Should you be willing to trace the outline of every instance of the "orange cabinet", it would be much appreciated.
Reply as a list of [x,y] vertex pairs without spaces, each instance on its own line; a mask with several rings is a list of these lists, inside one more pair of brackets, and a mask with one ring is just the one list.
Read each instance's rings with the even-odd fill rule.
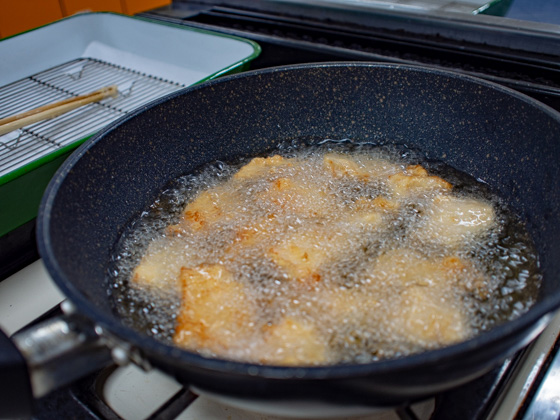
[[86,11],[96,12],[103,11],[122,13],[131,15],[170,4],[172,0],[27,0],[23,1],[17,0],[0,0],[0,38],[9,36],[44,25],[67,16]]
[[0,0],[0,33],[3,38],[12,35],[52,22],[63,17],[59,0],[27,0],[23,1],[13,0]]
[[96,11],[108,11],[122,13],[131,15],[148,10],[170,4],[172,0],[60,0],[62,11],[65,17],[79,12],[86,11],[98,12]]
[[83,12],[87,11],[91,12],[108,11],[120,13],[124,12],[122,7],[121,0],[60,0],[61,8],[64,16],[69,16],[79,12]]

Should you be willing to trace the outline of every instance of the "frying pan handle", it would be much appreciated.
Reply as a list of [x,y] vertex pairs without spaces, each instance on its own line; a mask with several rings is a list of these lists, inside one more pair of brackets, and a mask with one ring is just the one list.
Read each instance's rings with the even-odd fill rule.
[[113,362],[111,351],[105,338],[97,332],[94,324],[87,319],[77,314],[63,315],[50,319],[17,333],[12,336],[13,341],[25,359],[27,364],[32,391],[35,398],[40,398],[53,390],[57,389],[106,366]]
[[90,320],[76,313],[69,313],[47,320],[16,333],[9,339],[3,332],[0,337],[0,417],[19,417],[31,415],[33,398],[39,398],[52,391],[111,364],[118,362],[123,365],[131,359],[123,348],[118,346],[117,342],[106,334]]
[[28,417],[32,415],[31,410],[33,397],[27,367],[25,360],[15,345],[4,332],[0,329],[0,417],[13,418]]

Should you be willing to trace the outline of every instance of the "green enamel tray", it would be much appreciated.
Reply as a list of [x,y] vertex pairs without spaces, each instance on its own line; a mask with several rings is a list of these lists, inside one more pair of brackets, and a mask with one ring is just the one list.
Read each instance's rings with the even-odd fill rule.
[[34,219],[44,190],[55,171],[74,149],[106,125],[137,108],[175,90],[224,75],[246,70],[262,49],[254,41],[192,28],[111,13],[84,13],[0,41],[0,119],[43,105],[90,92],[107,85],[116,84],[119,89],[119,97],[106,99],[44,122],[37,123],[0,137],[0,237]]

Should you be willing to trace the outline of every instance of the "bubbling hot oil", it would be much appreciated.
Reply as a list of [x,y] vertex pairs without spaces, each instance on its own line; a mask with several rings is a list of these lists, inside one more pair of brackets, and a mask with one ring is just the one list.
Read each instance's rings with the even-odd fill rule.
[[[147,249],[167,248],[161,263],[170,277],[177,277],[182,268],[216,264],[226,268],[249,294],[243,298],[257,313],[236,337],[236,341],[224,352],[209,348],[189,348],[205,355],[261,363],[284,364],[281,355],[269,359],[261,353],[298,352],[296,348],[269,349],[263,333],[288,318],[312,326],[325,353],[317,360],[296,359],[296,364],[366,363],[381,359],[399,357],[467,339],[524,313],[535,301],[540,283],[537,256],[522,223],[485,184],[440,162],[429,161],[416,152],[403,147],[325,141],[318,145],[303,147],[285,145],[272,152],[294,160],[299,164],[278,168],[273,175],[253,178],[241,183],[232,183],[231,178],[248,160],[233,163],[213,162],[198,171],[175,180],[148,209],[135,220],[117,244],[109,272],[110,294],[117,312],[128,325],[166,343],[173,343],[178,315],[182,309],[180,288],[170,282],[168,287],[148,288],[135,286],[130,278]],[[477,238],[449,248],[413,233],[431,210],[431,197],[417,196],[402,203],[373,230],[340,216],[361,200],[390,195],[385,182],[386,177],[417,163],[451,183],[453,196],[481,200],[493,206],[495,218],[492,228]],[[406,262],[416,265],[411,273],[420,272],[433,261],[442,261],[451,255],[454,261],[469,261],[476,274],[466,272],[456,285],[430,288],[437,293],[437,305],[450,308],[449,318],[461,319],[461,328],[447,327],[445,340],[440,332],[410,336],[410,323],[423,316],[414,313],[419,298],[414,292],[440,280],[429,271],[425,277],[407,273]],[[165,232],[168,225],[177,223],[185,206],[201,193],[227,184],[236,198],[228,211],[235,216],[218,221],[212,229],[172,236]],[[314,281],[296,281],[292,278],[308,274],[288,272],[265,255],[296,238],[305,242],[311,227],[313,241],[320,243],[320,255],[327,257],[314,272]],[[311,214],[298,212],[296,202],[294,211],[277,212],[271,222],[270,211],[258,197],[268,197],[271,183],[279,179],[290,179],[307,190],[317,192],[313,197],[319,209]],[[338,153],[359,161],[377,161],[380,175],[365,182],[344,177],[334,178],[323,168],[325,153]],[[237,246],[241,230],[264,237],[250,246]],[[428,324],[448,322],[436,316],[426,320]],[[424,236],[438,236],[428,231]]]

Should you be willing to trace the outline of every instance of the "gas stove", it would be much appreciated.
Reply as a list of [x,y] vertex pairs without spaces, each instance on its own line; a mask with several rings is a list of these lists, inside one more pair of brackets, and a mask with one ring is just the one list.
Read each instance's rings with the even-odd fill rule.
[[[508,20],[491,16],[475,16],[436,11],[428,15],[408,10],[364,7],[363,2],[275,1],[222,0],[218,1],[176,1],[170,6],[141,14],[146,18],[240,36],[257,41],[262,48],[262,54],[252,62],[252,69],[308,62],[345,61],[377,61],[418,64],[443,68],[478,76],[521,91],[560,111],[560,26]],[[377,412],[355,418],[372,420],[407,419],[560,419],[560,317],[559,313],[535,342],[484,376],[470,383],[409,407]],[[138,419],[256,419],[277,420],[281,417],[257,413],[226,405],[207,396],[199,396],[159,370],[145,371],[134,365],[109,367],[36,401],[35,418],[42,419],[69,417],[77,418]],[[30,222],[13,232],[0,248],[3,257],[16,255],[19,262],[0,274],[0,325],[9,335],[25,326],[59,314],[64,297],[52,282],[38,256],[34,243],[34,223]]]

